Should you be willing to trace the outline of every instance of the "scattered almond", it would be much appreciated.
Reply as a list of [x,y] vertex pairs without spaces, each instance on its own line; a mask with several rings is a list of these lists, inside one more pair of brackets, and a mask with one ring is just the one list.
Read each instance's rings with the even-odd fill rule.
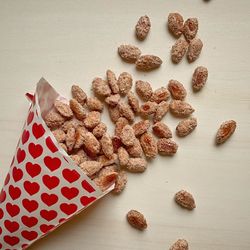
[[131,45],[120,45],[118,49],[118,52],[121,58],[125,61],[131,63],[135,63],[137,59],[138,59],[141,54],[141,52],[139,48],[135,46]]
[[155,135],[161,138],[167,138],[167,139],[172,137],[172,133],[168,126],[164,123],[162,122],[158,122],[154,124],[152,128]]
[[150,101],[155,102],[159,104],[160,102],[165,101],[169,98],[170,94],[167,88],[166,87],[162,87],[154,91],[150,99]]
[[72,93],[72,97],[76,100],[82,105],[84,105],[86,101],[87,97],[86,93],[77,85],[72,85],[71,91]]
[[142,213],[139,212],[135,210],[130,210],[127,214],[127,220],[131,226],[137,229],[142,230],[146,229],[147,227],[147,223],[145,218]]
[[155,102],[148,101],[146,102],[145,103],[141,105],[140,110],[140,114],[145,117],[146,117],[156,112],[157,107],[157,103]]
[[147,132],[143,134],[140,139],[140,142],[145,155],[148,158],[155,158],[157,154],[158,150],[157,149],[157,142],[156,140],[151,133]]
[[169,105],[166,101],[162,101],[161,103],[157,105],[156,110],[154,114],[153,121],[155,123],[161,121],[163,118],[167,113],[169,109]]
[[188,135],[189,134],[196,128],[197,124],[197,119],[192,117],[193,118],[190,118],[183,120],[179,122],[176,128],[176,132],[178,136],[183,137]]
[[128,103],[133,111],[135,112],[133,113],[138,113],[140,109],[139,105],[139,101],[135,95],[132,91],[129,91],[128,96],[127,94]]
[[71,118],[73,117],[73,113],[69,105],[65,103],[61,102],[63,101],[56,100],[54,103],[54,106],[59,113],[64,117],[67,118]]
[[81,120],[85,119],[85,118],[87,114],[87,113],[84,107],[75,99],[71,99],[70,102],[70,107],[73,112],[75,115],[77,119]]
[[98,77],[96,79],[95,77],[93,81],[92,82],[92,90],[94,91],[95,95],[102,97],[106,97],[110,95],[111,94],[111,90],[107,82],[102,79]]
[[170,110],[172,114],[178,117],[186,117],[193,113],[194,111],[194,110],[191,105],[186,102],[178,100],[173,100],[170,104]]
[[193,74],[192,81],[192,86],[194,91],[198,91],[202,89],[204,86],[207,80],[208,75],[208,71],[207,68],[203,67],[204,66],[200,66],[196,68]]
[[144,40],[147,36],[150,30],[151,24],[149,17],[146,15],[141,17],[140,17],[136,25],[135,29],[136,35],[139,40]]
[[113,94],[118,94],[119,92],[119,88],[117,84],[117,80],[114,72],[110,70],[108,70],[106,71],[107,81],[109,86]]
[[125,95],[127,95],[130,90],[132,86],[132,77],[129,73],[125,72],[121,73],[118,79],[117,83],[119,87],[120,94],[124,96]]
[[187,51],[188,47],[188,43],[185,39],[181,37],[181,39],[180,37],[172,47],[171,52],[171,58],[174,63],[179,63],[182,59]]
[[200,54],[202,49],[203,45],[202,41],[198,38],[195,38],[190,42],[187,53],[187,58],[190,63],[196,61]]
[[149,100],[151,97],[153,93],[153,91],[150,83],[144,81],[139,80],[135,82],[137,83],[136,84],[135,88],[138,95],[141,99],[145,101],[149,101]]
[[134,130],[135,136],[137,136],[137,137],[141,135],[146,132],[147,132],[148,128],[149,130],[150,125],[150,121],[148,120],[142,120],[134,124],[132,125],[134,126],[132,126]]
[[188,242],[184,239],[178,239],[170,248],[169,250],[187,250],[189,249]]
[[175,198],[176,203],[185,208],[191,210],[195,208],[196,207],[194,198],[193,198],[192,194],[191,194],[188,192],[184,190],[182,190],[176,193],[174,198]]
[[217,144],[221,144],[225,142],[234,132],[236,128],[236,122],[234,120],[231,120],[223,122],[217,132],[216,137],[216,142]]
[[115,185],[113,192],[117,194],[121,193],[124,189],[127,183],[127,176],[126,172],[122,170],[123,171],[118,172],[118,175],[116,180]]
[[140,173],[145,171],[147,167],[147,163],[145,159],[141,158],[130,158],[126,166],[126,169],[131,172],[136,173]]
[[176,37],[182,36],[181,35],[183,30],[183,26],[184,22],[183,17],[178,13],[170,13],[168,17],[168,28],[171,33]]
[[170,80],[168,85],[168,89],[173,99],[178,100],[184,100],[187,94],[186,90],[183,85],[179,81],[175,80]]
[[158,56],[152,55],[141,55],[136,62],[136,67],[138,70],[145,71],[149,71],[157,68],[161,66],[162,62],[162,61]]
[[102,112],[104,106],[103,104],[98,98],[94,97],[91,97],[87,98],[87,103],[86,101],[87,108],[91,111],[97,111]]
[[122,130],[120,136],[122,143],[127,146],[131,146],[133,145],[136,138],[134,132],[133,128],[129,125],[125,125]]
[[178,145],[172,140],[170,139],[162,138],[158,140],[157,145],[158,150],[159,154],[164,155],[170,156],[175,154],[176,153],[178,149]]
[[198,31],[198,19],[196,18],[190,18],[185,21],[183,29],[183,33],[187,41],[190,41],[195,38],[196,35]]

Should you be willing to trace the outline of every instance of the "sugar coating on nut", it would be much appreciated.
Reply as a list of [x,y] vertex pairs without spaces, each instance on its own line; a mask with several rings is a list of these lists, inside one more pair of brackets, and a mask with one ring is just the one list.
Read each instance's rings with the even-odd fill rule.
[[140,173],[145,171],[147,167],[147,163],[145,159],[141,158],[130,158],[126,166],[126,169],[131,172],[136,173]]
[[117,194],[121,193],[124,189],[127,183],[127,176],[126,172],[122,170],[123,171],[118,172],[118,175],[116,180],[115,185],[113,192]]
[[143,150],[140,143],[139,139],[136,138],[133,145],[131,146],[126,147],[126,149],[130,157],[142,157],[143,155]]
[[170,110],[172,114],[178,117],[186,117],[192,114],[194,111],[193,107],[188,103],[183,101],[177,100],[173,100],[170,104]]
[[184,239],[178,239],[170,248],[169,250],[187,250],[189,249],[188,244],[188,242]]
[[170,80],[168,85],[168,89],[173,99],[178,100],[184,100],[187,94],[186,90],[183,85],[179,81],[175,80]]
[[190,18],[186,20],[183,27],[183,33],[187,41],[190,41],[195,38],[196,35],[198,31],[198,19],[196,18]]
[[121,98],[119,94],[115,94],[111,95],[105,98],[105,101],[109,106],[114,107],[119,103],[120,99]]
[[138,99],[132,91],[129,91],[128,96],[127,94],[128,103],[134,112],[134,113],[138,113],[140,109],[139,106],[139,101]]
[[135,210],[130,210],[127,214],[127,220],[130,225],[135,228],[141,230],[143,230],[147,228],[147,222],[143,214]]
[[73,119],[65,121],[62,125],[61,127],[64,132],[67,132],[69,128],[74,127],[76,130],[78,127],[82,127],[84,126],[83,121],[81,121],[77,119],[73,118]]
[[165,123],[161,122],[158,122],[154,124],[152,128],[155,135],[161,138],[167,138],[167,139],[172,137],[172,133],[170,129]]
[[87,160],[80,164],[81,169],[85,172],[86,175],[90,177],[91,176],[98,172],[102,167],[102,164],[100,162],[96,161]]
[[120,101],[118,105],[118,108],[121,116],[125,117],[129,122],[133,122],[135,117],[134,114],[133,110],[131,109],[130,105],[129,105],[126,103],[122,101]]
[[184,21],[182,16],[178,13],[170,13],[168,17],[168,28],[171,33],[176,37],[177,37],[181,36],[183,28]]
[[84,126],[89,129],[92,129],[97,126],[100,122],[101,118],[101,116],[100,112],[96,111],[93,111],[89,112],[84,120]]
[[98,156],[97,161],[101,163],[103,167],[104,166],[108,166],[112,164],[116,163],[118,156],[117,158],[117,154],[113,154],[110,158],[108,158],[104,155],[102,155]]
[[87,132],[83,134],[83,143],[84,149],[88,156],[94,157],[99,153],[101,148],[100,149],[100,144],[99,142],[94,135],[90,132]]
[[79,127],[76,129],[75,138],[75,140],[76,138],[74,147],[75,149],[79,149],[84,143],[85,138],[84,140],[85,133],[87,133],[88,132],[85,127]]
[[103,104],[98,98],[94,97],[91,97],[87,98],[87,103],[86,101],[87,108],[91,111],[97,111],[102,112],[104,106]]
[[112,172],[110,173],[104,174],[94,179],[94,180],[96,184],[97,185],[98,185],[101,190],[104,191],[108,189],[110,187],[115,183],[118,176],[118,173],[116,172]]
[[134,132],[133,128],[129,125],[125,125],[122,130],[120,136],[122,143],[127,146],[131,146],[133,145],[136,138]]
[[122,130],[124,127],[125,126],[129,124],[128,120],[126,118],[122,117],[120,117],[117,121],[115,125],[115,135],[120,137]]
[[180,190],[180,191],[176,193],[174,198],[177,204],[178,204],[184,208],[191,210],[195,208],[196,206],[195,201],[191,193],[188,192],[184,190]]
[[192,86],[194,91],[198,91],[202,89],[206,83],[208,76],[208,71],[206,67],[200,66],[196,68],[193,74],[192,79]]
[[197,124],[197,119],[192,117],[193,118],[190,118],[183,120],[179,122],[176,128],[176,132],[178,136],[183,137],[188,135],[189,134],[196,128]]
[[81,105],[84,105],[86,101],[87,97],[86,93],[77,85],[72,85],[71,89],[72,95],[72,97],[78,101]]
[[100,122],[93,130],[92,132],[95,137],[97,138],[101,138],[103,135],[107,130],[107,128],[106,124],[105,124],[102,122]]
[[114,152],[113,147],[112,140],[110,136],[106,133],[102,136],[102,137],[100,141],[100,142],[102,148],[102,150],[105,156],[110,159],[112,158]]
[[125,94],[126,96],[132,87],[132,77],[129,73],[125,72],[124,72],[119,75],[117,83],[119,87],[120,94],[124,96]]
[[81,159],[79,155],[76,155],[72,154],[71,156],[70,154],[71,159],[73,160],[76,165],[80,165],[81,161]]
[[69,105],[65,103],[61,102],[63,101],[56,100],[54,103],[54,106],[59,113],[64,117],[67,118],[71,118],[73,117],[73,113]]
[[188,43],[185,39],[181,37],[181,38],[178,39],[172,47],[171,52],[171,58],[174,63],[179,63],[182,59],[187,51],[188,47]]
[[120,147],[119,149],[118,147],[118,154],[117,152],[118,156],[118,159],[121,166],[126,166],[128,162],[129,158],[129,155],[127,151],[124,147]]
[[103,97],[109,96],[111,94],[111,90],[107,82],[102,79],[98,77],[96,79],[95,77],[93,81],[92,82],[92,89],[95,94],[95,95]]
[[169,104],[165,101],[163,101],[157,105],[155,113],[153,117],[153,122],[155,123],[162,120],[163,118],[167,113],[169,109]]
[[146,102],[145,103],[141,105],[140,109],[140,113],[141,115],[146,117],[156,112],[157,107],[157,103],[155,102],[148,101]]
[[149,17],[146,14],[145,16],[141,16],[138,21],[135,27],[135,31],[136,35],[139,40],[144,40],[147,36],[150,30],[151,24]]
[[170,156],[174,155],[177,151],[178,150],[178,146],[177,143],[176,143],[172,140],[170,139],[162,138],[158,140],[157,145],[158,150],[159,154],[164,155]]
[[120,45],[118,48],[118,52],[121,58],[125,61],[130,63],[134,63],[139,57],[141,54],[141,52],[139,48],[135,46],[131,45]]
[[150,101],[155,102],[159,104],[160,102],[165,101],[169,98],[170,94],[167,88],[168,87],[161,87],[154,91],[150,99]]
[[115,123],[117,122],[117,121],[121,116],[119,107],[118,105],[114,107],[108,107],[109,115],[111,120]]
[[148,120],[142,120],[134,124],[132,125],[134,126],[132,126],[134,130],[135,136],[139,136],[146,132],[147,132],[148,128],[149,130],[150,125],[150,121]]
[[50,129],[54,129],[59,127],[64,123],[65,119],[63,116],[62,116],[57,112],[53,110],[51,110],[44,118],[44,120],[46,124]]
[[190,42],[187,53],[187,58],[190,63],[196,61],[200,54],[202,49],[203,45],[202,41],[198,38],[195,38]]
[[162,62],[161,58],[157,56],[153,55],[141,55],[136,62],[136,68],[139,70],[144,71],[148,71],[153,70],[161,66]]
[[74,147],[76,140],[76,132],[75,128],[71,127],[73,128],[70,128],[67,132],[65,140],[67,148],[68,148],[68,151],[72,151],[72,150]]
[[110,70],[108,70],[106,71],[107,81],[109,86],[113,94],[118,94],[119,92],[119,88],[117,84],[117,80],[114,72]]
[[223,122],[217,132],[216,137],[216,143],[219,144],[224,143],[235,131],[237,125],[235,121],[234,120],[231,120]]
[[145,81],[138,80],[137,82],[136,80],[136,83],[135,88],[138,95],[141,99],[145,101],[149,101],[150,97],[152,96],[153,92],[151,85],[151,84]]
[[73,112],[75,115],[77,119],[81,120],[85,119],[85,118],[87,114],[87,113],[84,107],[75,99],[71,99],[70,102],[70,107]]
[[145,155],[148,158],[154,158],[156,157],[158,152],[157,145],[157,141],[153,136],[151,133],[147,132],[143,134],[140,139],[140,142]]
[[52,132],[54,136],[57,141],[58,142],[60,143],[65,141],[66,136],[65,132],[61,129],[57,129],[53,131]]

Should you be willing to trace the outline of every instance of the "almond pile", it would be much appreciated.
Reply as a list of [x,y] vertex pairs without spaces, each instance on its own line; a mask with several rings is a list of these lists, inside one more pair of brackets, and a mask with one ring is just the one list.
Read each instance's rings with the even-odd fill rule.
[[[115,184],[113,193],[121,193],[127,184],[126,170],[133,173],[141,173],[147,170],[148,161],[153,159],[159,155],[166,156],[174,156],[178,150],[178,145],[172,138],[174,133],[169,126],[162,121],[168,112],[180,119],[175,129],[176,136],[185,137],[194,131],[197,126],[197,119],[192,116],[195,110],[187,100],[187,91],[181,82],[171,79],[168,84],[156,89],[152,89],[152,84],[146,81],[136,80],[127,72],[123,72],[118,76],[111,70],[107,70],[105,78],[95,77],[92,82],[92,89],[94,96],[90,97],[77,85],[72,86],[72,99],[67,103],[56,100],[53,108],[46,116],[44,120],[61,146],[70,156],[77,166],[99,186],[103,192]],[[168,30],[178,39],[171,49],[171,58],[174,63],[179,63],[186,53],[187,60],[191,63],[197,60],[203,47],[202,41],[196,37],[199,25],[197,18],[190,18],[185,21],[179,13],[170,13],[168,17]],[[118,53],[125,62],[134,63],[138,70],[149,71],[160,67],[162,60],[156,55],[143,55],[140,49],[133,45],[125,44],[119,46]],[[200,91],[204,86],[208,77],[208,69],[200,65],[194,71],[192,78],[192,86],[194,91]],[[220,144],[226,141],[234,132],[236,128],[236,122],[232,120],[223,123],[218,130],[215,142]],[[174,197],[177,204],[184,208],[191,210],[196,207],[195,201],[191,193],[181,189]],[[127,219],[130,225],[137,229],[142,230],[147,229],[147,223],[143,214],[136,210],[130,210],[127,215]],[[151,22],[148,16],[142,16],[138,21],[135,27],[135,32],[138,39],[142,41],[147,37],[151,27]],[[114,125],[114,130],[113,134],[108,134],[106,124],[101,121],[101,115],[105,107],[108,111],[110,118]],[[188,250],[188,242],[183,239],[179,239],[171,246],[170,250]]]

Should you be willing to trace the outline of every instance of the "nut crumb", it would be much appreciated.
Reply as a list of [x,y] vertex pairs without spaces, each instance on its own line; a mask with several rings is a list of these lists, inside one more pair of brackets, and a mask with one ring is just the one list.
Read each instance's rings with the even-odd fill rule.
[[170,248],[169,250],[188,250],[189,246],[188,247],[188,242],[184,239],[178,239]]

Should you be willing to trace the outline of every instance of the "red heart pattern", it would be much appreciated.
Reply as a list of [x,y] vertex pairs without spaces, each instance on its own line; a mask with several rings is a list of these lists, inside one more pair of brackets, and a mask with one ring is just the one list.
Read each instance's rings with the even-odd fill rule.
[[27,120],[16,149],[16,153],[12,160],[10,170],[5,179],[3,188],[0,193],[0,218],[1,222],[0,231],[0,249],[24,249],[39,238],[55,229],[59,225],[69,220],[71,216],[82,210],[103,193],[99,190],[95,190],[95,184],[82,172],[73,165],[69,157],[59,151],[60,147],[58,143],[54,142],[52,134],[46,126],[37,107],[38,104],[33,103],[29,111]]

